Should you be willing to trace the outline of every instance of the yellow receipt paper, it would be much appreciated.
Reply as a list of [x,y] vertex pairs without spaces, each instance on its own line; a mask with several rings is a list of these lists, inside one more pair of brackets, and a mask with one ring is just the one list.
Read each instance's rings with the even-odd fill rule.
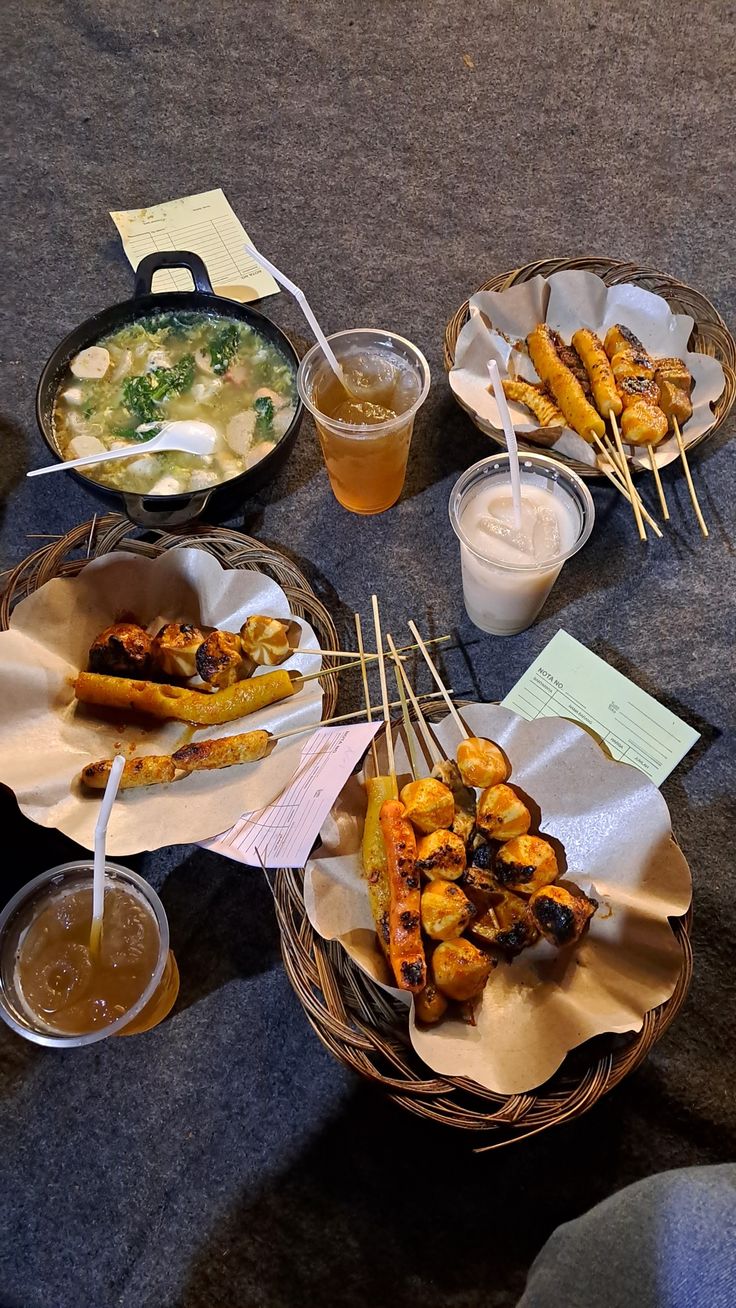
[[[197,253],[204,261],[217,294],[243,302],[257,299],[277,293],[279,288],[273,278],[245,253],[244,244],[248,237],[221,188],[143,209],[110,212],[121,237],[125,252],[134,270],[144,256],[160,251],[182,250]],[[156,272],[152,287],[156,291],[191,289],[191,277],[185,270],[169,269]]]
[[659,786],[700,737],[697,732],[564,631],[560,630],[501,703],[529,721],[537,717],[560,716],[576,722],[596,736],[614,759],[635,765]]

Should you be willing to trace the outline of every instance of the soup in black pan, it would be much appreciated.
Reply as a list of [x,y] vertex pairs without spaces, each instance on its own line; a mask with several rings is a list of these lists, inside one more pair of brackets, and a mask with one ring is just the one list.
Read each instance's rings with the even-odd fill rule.
[[[295,413],[296,395],[294,368],[273,344],[252,327],[236,320],[193,311],[142,317],[119,328],[73,358],[58,389],[54,409],[54,431],[62,457],[70,459],[130,446],[133,456],[88,468],[85,474],[111,489],[150,495],[172,495],[205,489],[237,476],[267,455],[286,432]],[[176,452],[146,453],[146,442],[156,434],[163,419],[196,419],[211,424],[218,437],[213,455],[202,457]]]

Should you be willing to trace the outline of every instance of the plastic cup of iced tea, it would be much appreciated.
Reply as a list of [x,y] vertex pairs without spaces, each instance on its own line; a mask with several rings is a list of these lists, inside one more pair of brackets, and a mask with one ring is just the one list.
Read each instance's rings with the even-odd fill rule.
[[134,1035],[155,1027],[171,1011],[179,990],[179,975],[173,953],[169,950],[169,928],[163,905],[152,887],[134,871],[114,863],[106,862],[105,908],[101,944],[95,956],[90,950],[93,862],[81,860],[50,869],[27,884],[10,901],[0,915],[0,1015],[17,1034],[44,1046],[63,1048],[91,1044],[112,1035]]
[[429,390],[430,376],[428,363],[416,346],[392,332],[375,329],[351,329],[327,338],[344,373],[346,388],[335,375],[317,344],[302,359],[296,378],[301,400],[313,414],[333,494],[341,505],[352,512],[368,515],[383,512],[398,501],[404,484],[415,417]]

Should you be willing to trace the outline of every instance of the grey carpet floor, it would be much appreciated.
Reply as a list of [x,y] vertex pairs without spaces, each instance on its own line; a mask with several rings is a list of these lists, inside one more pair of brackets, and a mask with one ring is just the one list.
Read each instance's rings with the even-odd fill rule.
[[[353,519],[331,500],[311,427],[305,424],[294,457],[279,479],[230,522],[289,552],[303,567],[348,639],[351,614],[379,589],[388,626],[399,631],[409,615],[458,629],[462,644],[445,661],[457,693],[500,698],[561,625],[699,728],[702,741],[663,788],[695,879],[695,979],[685,1010],[643,1067],[579,1122],[496,1155],[474,1156],[467,1138],[411,1118],[343,1069],[319,1045],[285,979],[270,898],[259,876],[202,851],[178,848],[135,860],[164,894],[183,987],[175,1016],[152,1035],[55,1056],[0,1033],[0,1305],[10,1308],[288,1308],[297,1303],[374,1308],[489,1308],[514,1304],[530,1261],[553,1226],[635,1178],[672,1166],[721,1161],[734,1155],[733,976],[734,903],[733,816],[727,805],[733,768],[734,468],[731,422],[694,460],[696,484],[713,533],[707,544],[696,535],[681,476],[665,475],[676,524],[663,543],[640,550],[625,506],[603,487],[595,491],[599,525],[586,551],[567,566],[538,624],[507,642],[483,637],[465,620],[445,503],[456,473],[486,452],[485,441],[451,402],[441,360],[443,325],[465,296],[490,274],[545,255],[609,254],[665,270],[705,291],[733,324],[732,5],[555,0],[541,4],[329,1],[267,4],[65,0],[5,0],[4,118],[9,168],[2,217],[5,328],[0,396],[3,567],[15,564],[31,549],[30,533],[63,533],[99,507],[72,479],[29,486],[23,476],[45,453],[32,416],[35,381],[51,348],[79,319],[129,294],[132,278],[107,213],[222,185],[255,240],[308,288],[326,327],[378,324],[397,328],[427,351],[435,382],[417,428],[406,492],[397,508],[377,519]],[[70,843],[24,822],[5,795],[3,899],[27,877],[70,853]],[[303,343],[299,315],[283,294],[263,307]]]

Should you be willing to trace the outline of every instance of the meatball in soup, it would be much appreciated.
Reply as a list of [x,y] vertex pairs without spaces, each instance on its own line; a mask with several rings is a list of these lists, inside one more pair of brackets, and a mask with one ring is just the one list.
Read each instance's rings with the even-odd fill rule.
[[[252,327],[237,320],[195,312],[180,312],[137,318],[73,357],[57,392],[54,410],[54,432],[63,458],[70,459],[130,447],[132,458],[99,463],[85,474],[110,489],[145,494],[173,495],[208,488],[238,475],[265,457],[286,432],[296,412],[295,370],[278,348]],[[211,424],[218,436],[213,454],[203,457],[178,452],[146,453],[146,446],[164,420],[195,419]]]

